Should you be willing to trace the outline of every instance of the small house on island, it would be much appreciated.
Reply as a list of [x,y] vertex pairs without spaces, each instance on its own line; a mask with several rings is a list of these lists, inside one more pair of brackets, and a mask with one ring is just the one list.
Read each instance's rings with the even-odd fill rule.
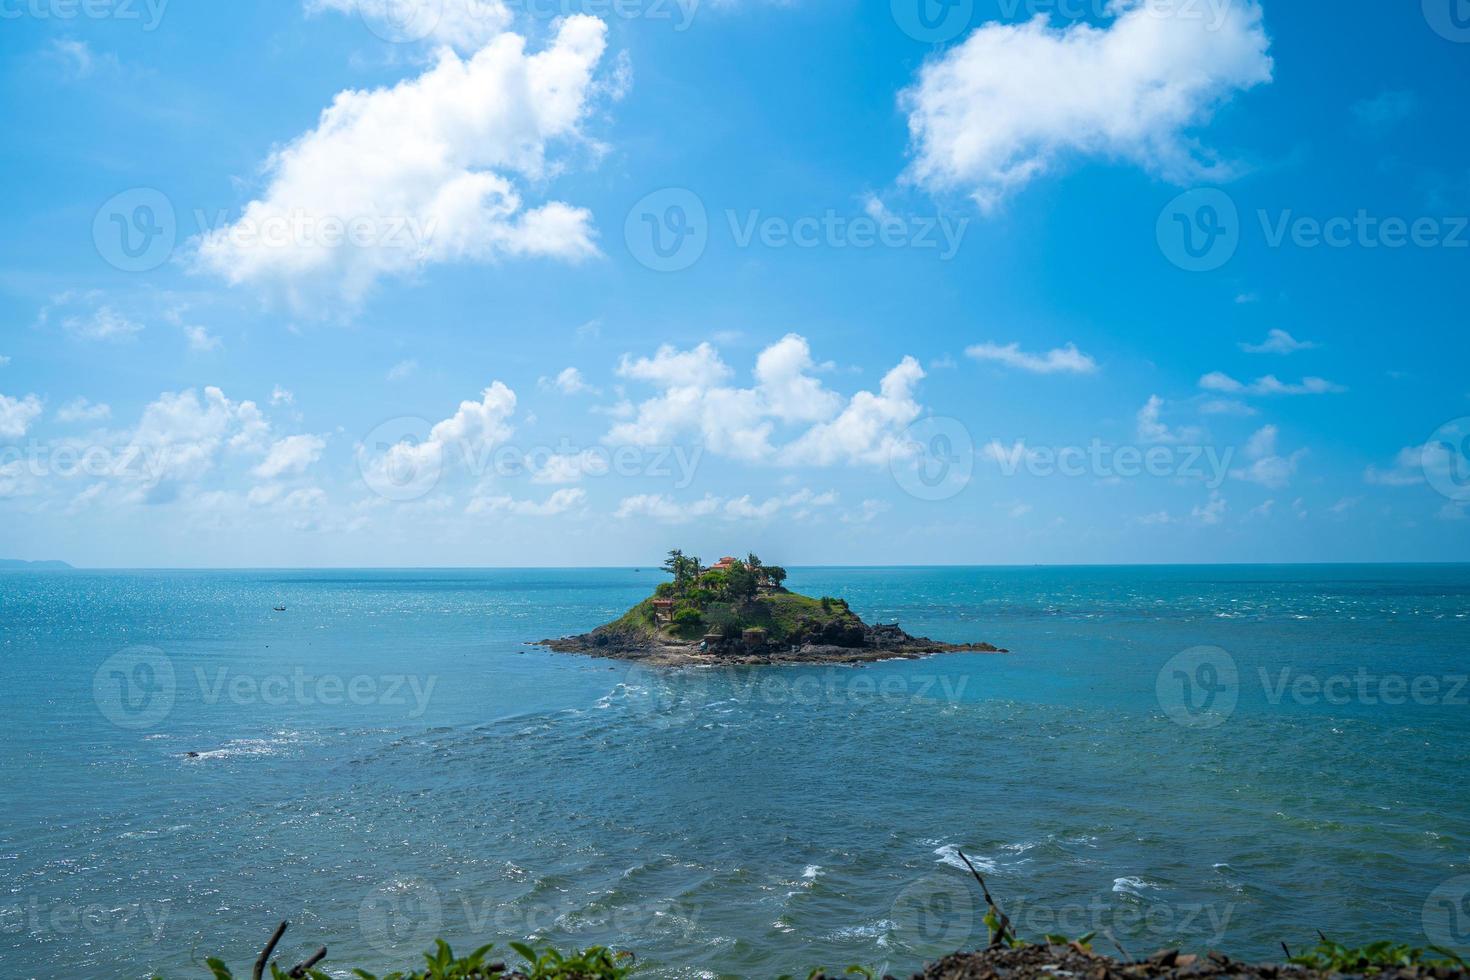
[[664,624],[672,622],[673,618],[673,614],[674,600],[666,598],[655,598],[652,602],[656,624]]

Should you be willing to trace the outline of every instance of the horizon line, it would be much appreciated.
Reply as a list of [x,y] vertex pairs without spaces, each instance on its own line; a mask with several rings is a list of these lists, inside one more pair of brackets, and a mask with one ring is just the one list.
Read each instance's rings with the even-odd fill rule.
[[[565,565],[342,565],[75,565],[60,559],[8,559],[36,565],[62,561],[67,568],[33,568],[0,566],[0,572],[11,571],[87,572],[92,571],[456,571],[536,571],[661,570],[662,563]],[[1173,562],[982,563],[930,562],[908,563],[783,565],[789,569],[845,569],[858,570],[903,569],[1143,568],[1278,567],[1331,567],[1354,566],[1390,567],[1450,567],[1470,565],[1470,561],[1413,561],[1335,560],[1331,561],[1268,562],[1259,561]]]

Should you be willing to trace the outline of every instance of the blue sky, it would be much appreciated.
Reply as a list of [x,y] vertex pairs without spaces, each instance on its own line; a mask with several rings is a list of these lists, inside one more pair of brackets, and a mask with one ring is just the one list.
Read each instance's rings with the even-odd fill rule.
[[1470,14],[1461,0],[1324,5],[1248,0],[895,0],[890,3],[734,0],[286,0],[240,8],[175,0],[2,0],[3,170],[10,191],[0,243],[0,555],[106,566],[468,565],[647,564],[672,545],[708,555],[749,549],[790,564],[1465,560],[1470,542],[1466,302],[1470,203]]

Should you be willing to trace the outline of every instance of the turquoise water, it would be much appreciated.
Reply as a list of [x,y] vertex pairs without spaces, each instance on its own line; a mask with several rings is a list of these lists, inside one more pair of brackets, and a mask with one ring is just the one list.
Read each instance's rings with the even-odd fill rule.
[[945,640],[990,640],[1015,652],[868,665],[659,672],[525,648],[523,641],[583,630],[620,612],[660,580],[653,570],[0,573],[0,647],[7,698],[0,716],[0,973],[7,977],[203,976],[202,955],[218,953],[245,967],[278,919],[291,920],[284,957],[328,945],[329,965],[398,966],[436,934],[465,945],[494,938],[635,948],[646,976],[765,975],[860,963],[902,973],[936,953],[984,941],[984,925],[954,848],[972,857],[1023,934],[1105,929],[1134,955],[1173,943],[1269,957],[1322,931],[1351,940],[1387,936],[1470,945],[1470,720],[1470,567],[1456,566],[1229,567],[1173,568],[792,569],[791,588],[848,597],[859,614]]

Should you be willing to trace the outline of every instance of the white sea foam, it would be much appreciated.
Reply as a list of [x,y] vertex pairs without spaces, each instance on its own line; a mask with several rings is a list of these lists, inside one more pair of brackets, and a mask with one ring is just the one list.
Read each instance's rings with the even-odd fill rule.
[[[968,872],[968,868],[958,853],[960,849],[957,845],[947,844],[935,849],[933,853],[939,856],[939,862]],[[967,852],[966,856],[975,869],[983,872],[992,873],[998,870],[993,860]]]
[[1146,897],[1145,893],[1149,890],[1158,889],[1156,885],[1136,876],[1126,876],[1115,879],[1112,888],[1113,893],[1128,894],[1137,897]]
[[200,751],[196,755],[185,758],[189,762],[200,762],[205,760],[278,755],[289,747],[302,741],[297,732],[278,732],[273,738],[256,738],[234,739],[215,749]]

